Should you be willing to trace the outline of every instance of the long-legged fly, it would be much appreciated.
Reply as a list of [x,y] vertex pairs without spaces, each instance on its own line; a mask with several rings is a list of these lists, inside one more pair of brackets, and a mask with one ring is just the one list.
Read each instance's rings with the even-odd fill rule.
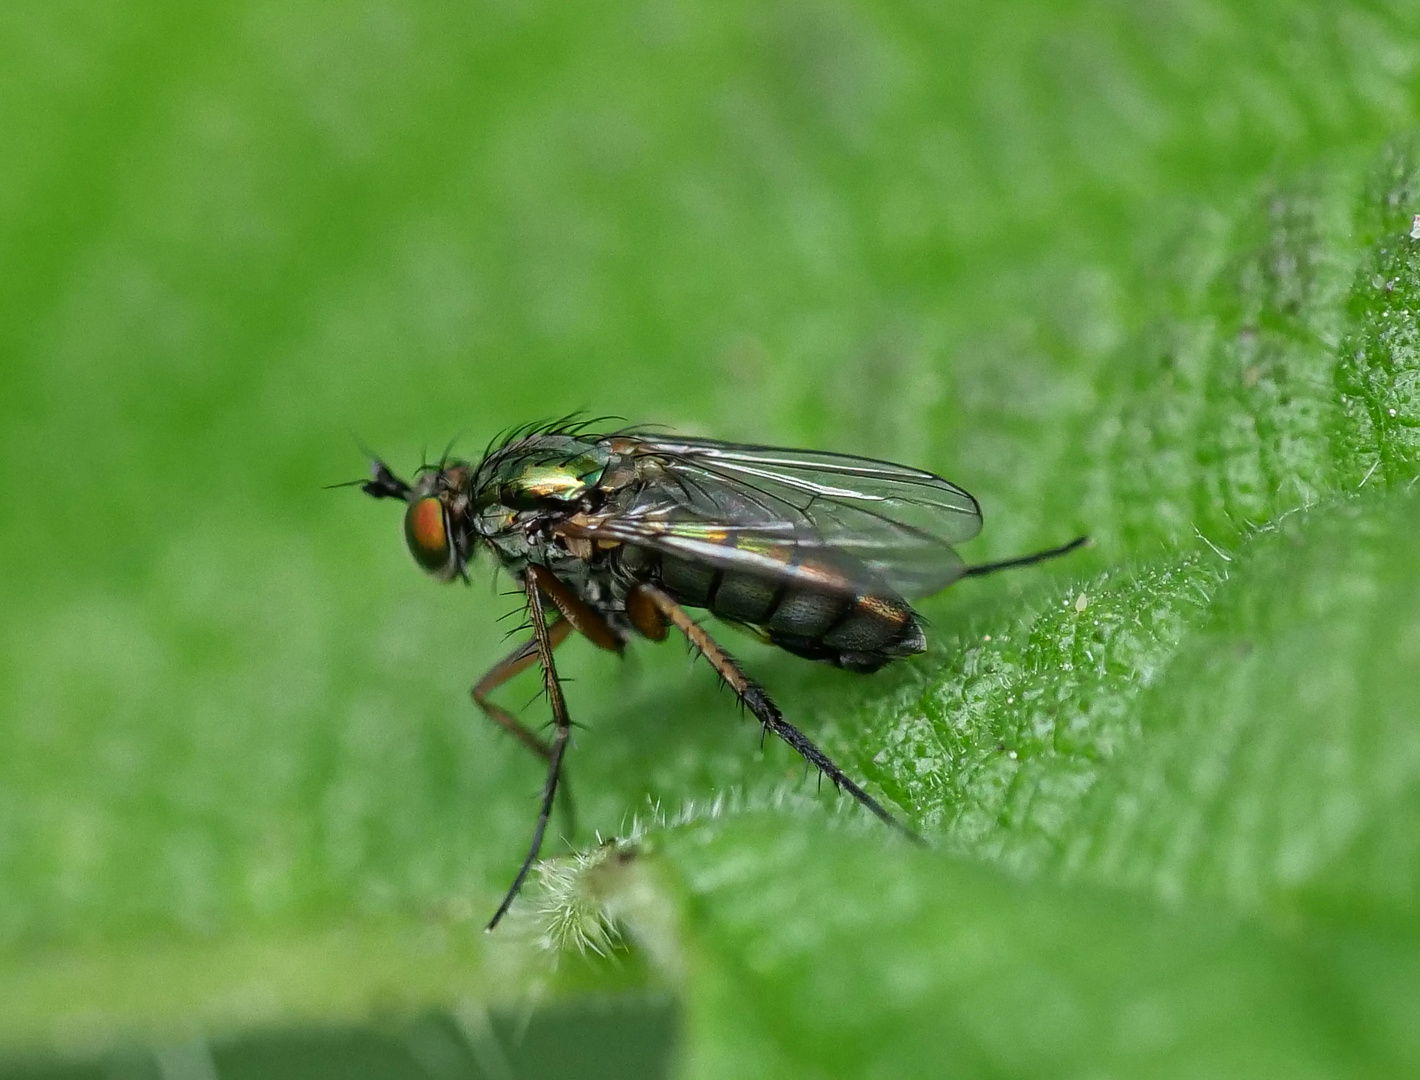
[[[477,549],[489,549],[524,591],[532,636],[496,664],[471,690],[482,712],[548,763],[533,842],[488,929],[503,918],[540,852],[572,728],[552,651],[575,630],[600,647],[619,654],[634,635],[661,642],[673,626],[702,654],[760,722],[881,820],[916,837],[783,716],[769,696],[685,609],[700,608],[798,656],[865,674],[926,649],[922,625],[908,600],[934,594],[959,579],[1064,555],[1087,539],[1001,562],[967,566],[952,547],[977,535],[983,522],[976,499],[956,485],[925,471],[863,457],[665,436],[632,429],[596,435],[583,423],[566,421],[520,428],[492,444],[478,463],[448,459],[423,467],[409,484],[376,459],[364,493],[405,502],[404,535],[415,561],[438,581],[461,579]],[[531,665],[540,664],[554,724],[547,741],[489,698],[495,689]]]

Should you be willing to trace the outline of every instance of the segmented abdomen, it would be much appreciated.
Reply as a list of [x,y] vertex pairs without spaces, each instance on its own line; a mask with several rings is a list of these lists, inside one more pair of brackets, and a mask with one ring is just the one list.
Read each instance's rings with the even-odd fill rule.
[[755,628],[769,641],[798,655],[856,671],[870,672],[897,658],[922,652],[926,641],[911,605],[895,594],[861,595],[806,588],[737,570],[724,569],[664,555],[644,570],[658,570],[659,584],[675,599],[686,606],[706,608],[720,618]]

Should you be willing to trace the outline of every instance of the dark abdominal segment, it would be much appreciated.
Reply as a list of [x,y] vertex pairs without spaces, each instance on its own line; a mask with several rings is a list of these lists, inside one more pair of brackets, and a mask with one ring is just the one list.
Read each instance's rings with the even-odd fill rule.
[[[915,614],[905,600],[895,596],[844,597],[801,593],[793,596],[807,616],[798,625],[775,619],[765,628],[771,642],[799,656],[828,663],[854,672],[869,673],[895,659],[922,652],[925,648],[925,638]],[[839,608],[828,624],[822,624],[823,608],[819,605],[826,600],[833,600]]]
[[661,584],[680,604],[707,609],[720,618],[756,628],[768,641],[800,656],[859,672],[873,672],[892,660],[924,651],[925,640],[920,624],[907,601],[895,595],[854,596],[826,590],[805,589],[754,574],[699,564],[669,556],[661,557]]

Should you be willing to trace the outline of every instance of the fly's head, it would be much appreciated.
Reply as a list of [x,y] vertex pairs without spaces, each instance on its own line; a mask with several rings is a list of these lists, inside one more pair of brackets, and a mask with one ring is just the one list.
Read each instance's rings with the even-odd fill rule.
[[371,479],[361,485],[362,491],[375,498],[398,498],[407,503],[404,521],[405,540],[416,562],[436,580],[445,581],[464,576],[471,549],[472,537],[466,525],[468,500],[465,490],[470,470],[465,464],[454,462],[421,470],[412,485],[395,476],[382,461],[372,462]]

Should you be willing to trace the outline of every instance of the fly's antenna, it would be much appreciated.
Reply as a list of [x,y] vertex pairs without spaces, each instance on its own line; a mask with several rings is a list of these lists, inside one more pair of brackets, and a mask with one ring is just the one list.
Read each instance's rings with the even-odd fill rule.
[[358,486],[367,494],[377,498],[399,498],[407,501],[411,489],[409,485],[394,475],[381,459],[379,455],[367,446],[359,436],[352,432],[351,437],[362,456],[372,461],[370,478],[366,480],[354,480],[322,486],[325,491]]
[[355,444],[361,456],[372,461],[379,460],[380,456],[366,444],[362,438],[352,430],[349,433],[352,440]]
[[375,498],[397,498],[407,502],[411,491],[410,485],[394,475],[384,462],[376,458],[372,462],[370,480],[340,486],[352,486],[356,483],[360,483],[361,489],[368,495]]
[[984,576],[1002,570],[1031,565],[1065,555],[1077,549],[1091,544],[1091,538],[1087,535],[1082,535],[1060,546],[1001,561],[970,566],[965,569],[962,576],[967,577]]

